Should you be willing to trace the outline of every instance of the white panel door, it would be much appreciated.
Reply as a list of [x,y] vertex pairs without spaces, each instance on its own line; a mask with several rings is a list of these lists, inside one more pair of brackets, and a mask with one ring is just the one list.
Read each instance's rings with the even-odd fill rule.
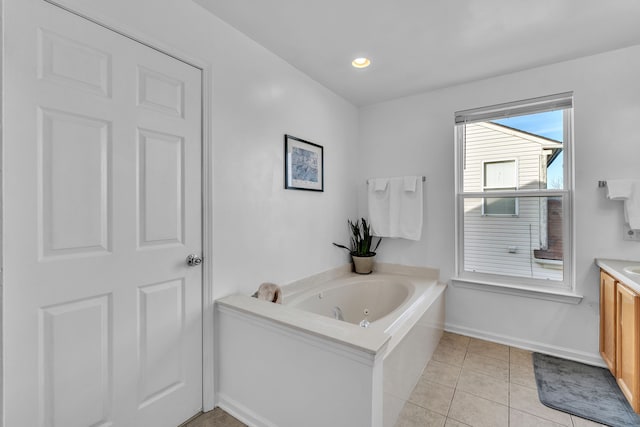
[[189,267],[185,260],[190,253],[201,255],[201,70],[40,0],[23,0],[5,2],[5,63],[3,153],[3,245],[4,299],[3,304],[4,426],[82,427],[91,426],[176,426],[202,408],[202,266]]

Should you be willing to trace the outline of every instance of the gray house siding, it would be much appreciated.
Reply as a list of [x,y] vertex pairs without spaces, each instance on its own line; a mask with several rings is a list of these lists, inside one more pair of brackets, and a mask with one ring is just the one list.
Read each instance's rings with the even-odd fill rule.
[[[518,198],[516,216],[483,214],[483,199],[465,199],[464,208],[464,256],[465,270],[472,271],[556,280],[562,280],[562,271],[545,262],[534,258],[534,250],[547,248],[547,206],[546,199],[534,198]],[[465,192],[479,192],[484,190],[484,162],[515,161],[516,185],[518,189],[546,189],[546,172],[547,158],[551,153],[551,149],[561,147],[560,143],[494,124],[483,122],[466,125],[464,187]]]

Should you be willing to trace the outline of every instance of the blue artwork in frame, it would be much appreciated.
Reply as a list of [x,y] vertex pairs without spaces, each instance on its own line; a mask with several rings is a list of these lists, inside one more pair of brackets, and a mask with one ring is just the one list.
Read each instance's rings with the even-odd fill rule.
[[319,145],[285,134],[285,189],[293,189],[315,191],[324,191],[324,176],[323,147]]

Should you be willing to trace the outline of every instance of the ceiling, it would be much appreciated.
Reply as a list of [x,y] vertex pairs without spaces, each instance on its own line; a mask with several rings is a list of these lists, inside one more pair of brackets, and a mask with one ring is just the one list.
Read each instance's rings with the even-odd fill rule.
[[[640,43],[640,0],[322,0],[193,0],[292,65],[357,106],[361,106],[444,87],[629,46]],[[373,64],[367,69],[356,69],[351,66],[352,59],[361,56],[369,57]]]

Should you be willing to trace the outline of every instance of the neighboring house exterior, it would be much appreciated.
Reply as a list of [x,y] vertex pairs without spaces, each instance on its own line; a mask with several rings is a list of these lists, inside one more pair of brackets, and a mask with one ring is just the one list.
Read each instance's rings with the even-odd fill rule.
[[[549,198],[528,197],[512,198],[488,198],[465,199],[464,210],[464,250],[465,270],[555,280],[562,280],[562,206],[560,200]],[[547,189],[547,168],[563,149],[560,142],[490,122],[466,124],[464,164],[464,192],[482,192],[539,189]]]

